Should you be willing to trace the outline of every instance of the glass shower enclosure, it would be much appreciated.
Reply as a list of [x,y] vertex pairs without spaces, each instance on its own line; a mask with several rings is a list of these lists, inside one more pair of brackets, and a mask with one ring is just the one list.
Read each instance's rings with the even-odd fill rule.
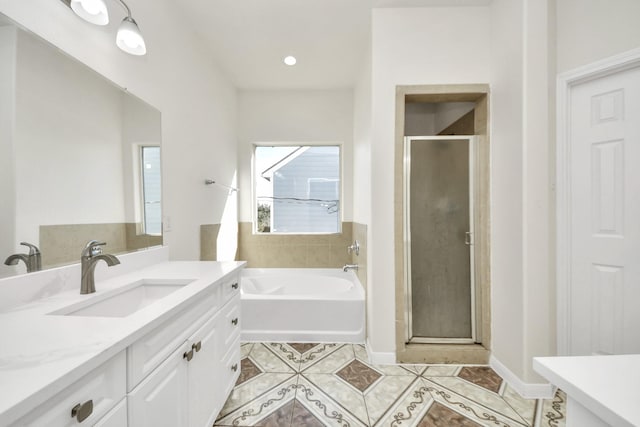
[[474,188],[475,141],[473,136],[430,136],[426,137],[406,137],[404,144],[404,235],[405,251],[406,343],[472,343],[476,341],[475,276],[473,243],[474,229]]

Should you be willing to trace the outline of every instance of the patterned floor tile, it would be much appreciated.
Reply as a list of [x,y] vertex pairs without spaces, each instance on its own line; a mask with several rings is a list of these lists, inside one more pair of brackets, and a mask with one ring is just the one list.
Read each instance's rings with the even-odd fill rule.
[[242,343],[241,374],[215,425],[220,426],[302,427],[336,426],[341,427],[383,426],[388,427],[475,427],[479,426],[504,427],[564,427],[566,419],[566,395],[559,390],[553,400],[524,399],[490,368],[485,366],[439,365],[369,365],[366,348],[361,344],[305,343]]
[[253,347],[254,343],[242,343],[241,346],[241,357],[244,358],[248,356],[250,352]]
[[343,368],[355,359],[353,348],[352,344],[341,344],[327,349],[321,353],[314,355],[315,356],[312,360],[310,356],[301,362],[300,372],[305,373],[334,373]]
[[456,376],[459,370],[461,369],[460,366],[454,365],[450,366],[446,365],[436,365],[434,366],[429,366],[422,372],[422,376],[426,377],[435,376],[433,377],[444,376]]
[[236,386],[241,384],[263,373],[265,373],[248,357],[246,357],[241,360],[241,369],[240,374],[236,382]]
[[502,378],[489,367],[483,366],[471,366],[469,367],[463,367],[459,372],[457,376],[486,389],[495,393],[498,392],[502,383]]
[[421,379],[416,378],[404,392],[398,396],[379,419],[376,420],[372,425],[378,427],[415,427],[419,421],[423,419],[425,415],[434,401],[433,397]]
[[370,422],[373,426],[378,422],[413,384],[420,381],[417,376],[384,376],[372,387],[364,392],[364,397],[369,417]]
[[419,427],[449,427],[453,426],[464,427],[480,427],[479,424],[467,418],[463,415],[451,409],[436,402],[434,402],[420,422],[416,425]]
[[543,400],[539,405],[539,410],[535,426],[538,427],[565,427],[566,423],[566,394],[562,391],[558,389],[553,399]]
[[[276,419],[281,421],[292,417],[293,406],[285,406],[295,398],[296,387],[298,380],[298,374],[265,373],[234,388],[218,417],[215,425],[222,426],[255,426],[262,425],[262,421],[272,423]],[[281,426],[285,424],[269,424]]]
[[422,380],[435,401],[459,413],[483,426],[504,427],[520,427],[528,425],[504,400],[494,393],[482,392],[483,388],[470,384],[463,384],[463,379],[448,377],[434,377]]
[[264,372],[277,373],[297,373],[299,364],[295,360],[283,358],[282,355],[273,344],[255,343],[249,354],[249,356],[254,363]]
[[382,374],[363,363],[358,360],[353,360],[335,374],[357,389],[361,392],[363,392],[379,379],[382,377]]
[[296,399],[312,414],[325,425],[330,426],[353,427],[360,427],[369,426],[369,422],[365,403],[361,393],[346,384],[333,374],[301,374],[298,381]]
[[510,405],[527,424],[532,426],[534,423],[537,405],[538,400],[532,399],[525,399],[517,392],[507,384],[503,384],[500,391],[500,394],[506,403]]

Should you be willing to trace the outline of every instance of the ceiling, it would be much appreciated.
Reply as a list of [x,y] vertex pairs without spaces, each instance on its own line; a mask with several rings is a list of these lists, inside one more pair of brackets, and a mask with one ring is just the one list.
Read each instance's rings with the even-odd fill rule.
[[[214,0],[181,0],[180,4],[184,15],[207,45],[216,61],[226,72],[236,86],[243,89],[319,89],[352,87],[361,68],[369,38],[372,7],[395,7],[482,6],[490,4],[491,0]],[[298,63],[292,67],[284,65],[283,58],[288,55],[296,56]]]

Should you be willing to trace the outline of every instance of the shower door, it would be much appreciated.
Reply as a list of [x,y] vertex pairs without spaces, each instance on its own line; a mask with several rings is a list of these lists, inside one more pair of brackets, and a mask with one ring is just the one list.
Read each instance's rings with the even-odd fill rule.
[[475,341],[475,307],[473,245],[473,201],[474,189],[473,170],[474,160],[473,137],[450,136],[446,137],[406,137],[405,142],[404,207],[405,217],[405,263],[407,342],[418,343],[471,343]]

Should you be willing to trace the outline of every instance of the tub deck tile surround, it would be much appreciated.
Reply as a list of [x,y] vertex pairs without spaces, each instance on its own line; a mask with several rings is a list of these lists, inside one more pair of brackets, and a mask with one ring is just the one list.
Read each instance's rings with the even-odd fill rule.
[[411,427],[472,427],[481,426],[504,427],[565,427],[565,395],[560,390],[553,400],[535,400],[522,398],[488,366],[436,365],[373,365],[368,363],[365,346],[359,344],[317,343],[242,343],[242,373],[232,393],[221,412],[215,426],[307,427],[334,426],[345,427],[368,426]]

